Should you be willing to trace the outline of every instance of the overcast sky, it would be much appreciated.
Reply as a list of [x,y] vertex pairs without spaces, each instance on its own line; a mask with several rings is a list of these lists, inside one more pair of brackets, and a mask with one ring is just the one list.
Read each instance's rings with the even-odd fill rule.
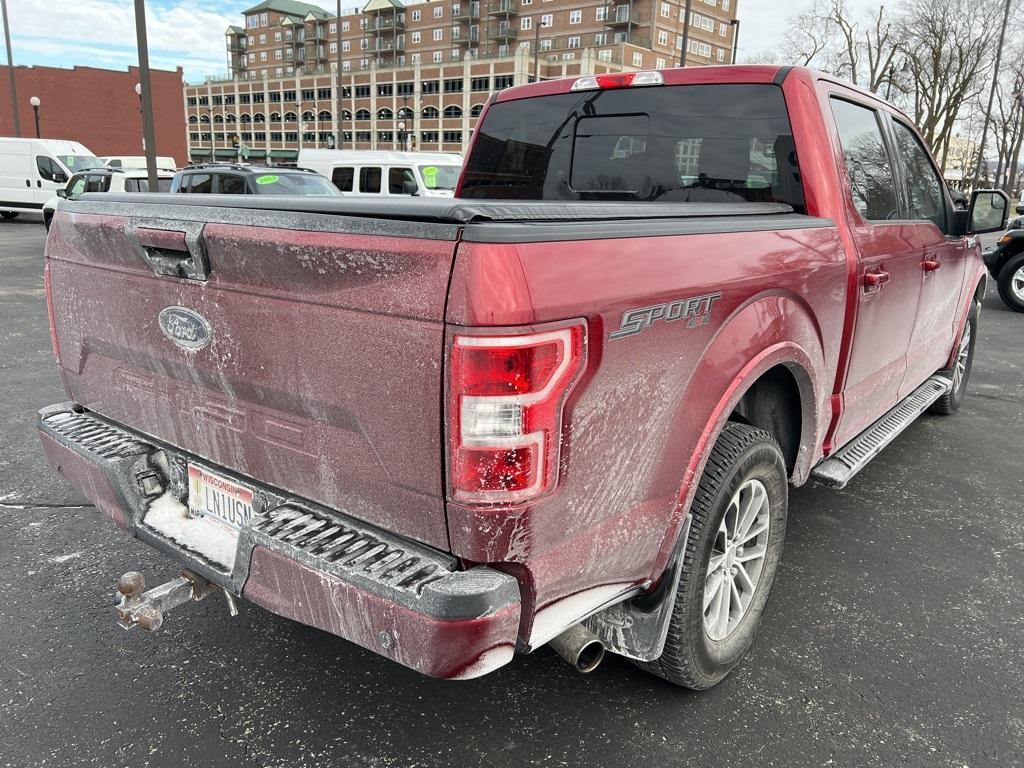
[[[121,69],[136,62],[134,21],[132,3],[127,0],[78,0],[56,3],[51,0],[8,0],[15,63],[70,67],[76,64]],[[245,0],[149,0],[147,15],[152,66],[169,69],[181,64],[189,81],[201,80],[205,75],[227,72],[223,32],[229,24],[243,24],[240,12],[250,4]],[[809,5],[812,0],[736,0],[741,21],[740,59],[779,47],[785,33],[787,20]],[[858,10],[876,7],[881,0],[846,0],[851,9]],[[317,3],[330,10],[336,6],[332,0]],[[343,7],[355,6],[352,0],[342,2]]]

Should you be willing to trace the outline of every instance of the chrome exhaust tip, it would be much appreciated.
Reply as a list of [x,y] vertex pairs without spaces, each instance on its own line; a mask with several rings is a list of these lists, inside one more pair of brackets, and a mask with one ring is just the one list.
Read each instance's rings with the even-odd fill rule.
[[548,642],[554,651],[579,672],[584,674],[594,671],[601,663],[605,654],[605,649],[601,641],[591,632],[581,624],[577,624]]

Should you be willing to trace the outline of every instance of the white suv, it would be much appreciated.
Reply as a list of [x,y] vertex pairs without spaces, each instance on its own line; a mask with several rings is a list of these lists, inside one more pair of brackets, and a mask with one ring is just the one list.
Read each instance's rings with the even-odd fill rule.
[[[61,199],[74,199],[87,192],[132,193],[149,191],[148,177],[146,169],[95,168],[74,174],[67,183],[64,189],[59,189],[56,196],[49,199],[44,205],[42,211],[45,226],[48,229]],[[158,192],[169,192],[173,173],[158,170]]]

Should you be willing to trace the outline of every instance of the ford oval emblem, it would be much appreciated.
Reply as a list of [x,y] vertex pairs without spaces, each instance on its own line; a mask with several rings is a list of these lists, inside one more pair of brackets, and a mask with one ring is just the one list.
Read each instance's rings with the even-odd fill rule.
[[206,319],[195,311],[179,306],[172,306],[164,309],[160,312],[158,318],[160,327],[165,336],[181,348],[190,351],[196,351],[208,345],[212,339],[212,328]]

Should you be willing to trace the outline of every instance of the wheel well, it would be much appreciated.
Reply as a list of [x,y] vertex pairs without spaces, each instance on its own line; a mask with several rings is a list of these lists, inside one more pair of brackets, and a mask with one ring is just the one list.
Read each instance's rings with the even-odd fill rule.
[[789,472],[793,471],[799,451],[802,431],[802,407],[799,386],[792,372],[785,365],[777,365],[766,372],[746,391],[730,416],[728,420],[741,422],[762,429],[773,435],[779,444]]

